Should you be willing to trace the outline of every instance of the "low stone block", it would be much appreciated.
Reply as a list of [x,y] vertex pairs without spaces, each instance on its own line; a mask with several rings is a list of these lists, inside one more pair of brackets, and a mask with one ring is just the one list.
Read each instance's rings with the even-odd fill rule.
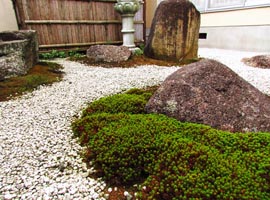
[[26,74],[29,69],[35,65],[38,61],[38,46],[37,35],[36,31],[30,30],[25,30],[21,31],[10,31],[0,32],[0,80],[3,80],[9,77],[15,76],[22,75]]
[[128,47],[123,46],[105,45],[93,45],[95,46],[91,46],[87,51],[87,57],[96,61],[97,62],[119,62],[128,60],[131,55],[131,52]]

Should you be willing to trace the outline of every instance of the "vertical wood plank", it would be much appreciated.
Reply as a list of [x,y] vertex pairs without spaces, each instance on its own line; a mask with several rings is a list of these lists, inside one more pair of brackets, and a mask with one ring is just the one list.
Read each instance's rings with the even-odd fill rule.
[[[15,0],[16,9],[20,20],[22,30],[23,29],[33,29],[37,30],[39,43],[40,45],[55,44],[83,43],[100,42],[110,42],[122,40],[121,28],[121,24],[110,23],[112,24],[104,23],[106,24],[72,23],[68,24],[59,22],[58,24],[42,23],[42,20],[61,20],[59,21],[72,20],[91,20],[95,21],[104,20],[121,20],[121,16],[114,10],[114,6],[115,2],[96,1],[86,0]],[[136,40],[143,40],[144,24],[136,24],[135,27],[136,31],[135,36]],[[135,20],[140,21],[144,21],[144,9],[142,5],[142,9],[135,15]],[[24,20],[41,20],[38,24],[26,24]]]

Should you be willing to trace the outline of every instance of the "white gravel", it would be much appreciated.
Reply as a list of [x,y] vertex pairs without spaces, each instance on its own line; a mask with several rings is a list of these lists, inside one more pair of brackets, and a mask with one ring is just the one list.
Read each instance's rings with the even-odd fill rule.
[[[88,67],[77,63],[66,61],[58,61],[64,65],[65,76],[64,80],[51,86],[44,86],[35,91],[16,100],[12,100],[5,102],[0,102],[0,199],[63,199],[67,200],[72,199],[101,199],[102,191],[106,185],[101,181],[92,179],[86,176],[91,172],[82,161],[79,154],[82,149],[72,137],[72,133],[70,126],[72,120],[87,103],[106,95],[118,93],[133,87],[142,87],[154,85],[160,83],[169,75],[179,68],[177,67],[167,67],[145,66],[127,69],[117,68],[112,69],[95,67]],[[219,50],[215,49],[200,49],[199,54],[203,57],[209,57],[220,61],[227,65],[266,94],[270,94],[270,70],[247,67],[240,62],[241,58],[251,56],[257,54],[251,53]]]
[[92,199],[100,199],[99,195],[106,185],[100,181],[94,180],[87,177],[89,171],[81,160],[79,153],[82,150],[75,140],[72,139],[72,133],[70,129],[70,125],[73,117],[89,102],[106,95],[118,93],[133,87],[143,87],[158,84],[178,68],[174,67],[170,68],[166,67],[146,66],[136,68],[126,69],[117,68],[109,69],[94,67],[89,67],[73,62],[61,61],[65,68],[64,70],[66,74],[62,82],[56,83],[49,87],[45,86],[34,92],[19,99],[0,103],[0,199]]

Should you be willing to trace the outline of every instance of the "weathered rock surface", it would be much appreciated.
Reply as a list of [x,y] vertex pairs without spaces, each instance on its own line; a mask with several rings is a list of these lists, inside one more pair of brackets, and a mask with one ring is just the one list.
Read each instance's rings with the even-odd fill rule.
[[265,68],[270,69],[270,55],[257,55],[259,56],[255,56],[250,58],[243,58],[242,61],[243,62],[247,65],[260,68]]
[[157,59],[172,60],[183,60],[197,58],[198,46],[199,31],[200,23],[200,14],[193,4],[187,0],[165,0],[160,3],[156,11],[152,24],[149,37],[145,49],[145,55],[149,57]]
[[36,31],[30,30],[24,30],[20,31],[10,31],[0,32],[0,81],[8,77],[26,74],[29,69],[35,65],[38,61],[38,46],[37,35]]
[[93,45],[95,46],[91,46],[87,51],[87,57],[90,59],[92,59],[98,62],[119,62],[129,60],[127,59],[131,56],[131,52],[128,47],[123,46],[105,45]]
[[257,131],[270,132],[270,97],[262,93],[231,70],[226,66],[216,61],[206,59],[182,68],[177,71],[167,78],[157,91],[151,98],[146,106],[147,113],[161,113],[185,122],[192,122],[206,124],[216,128],[233,132],[240,132]]

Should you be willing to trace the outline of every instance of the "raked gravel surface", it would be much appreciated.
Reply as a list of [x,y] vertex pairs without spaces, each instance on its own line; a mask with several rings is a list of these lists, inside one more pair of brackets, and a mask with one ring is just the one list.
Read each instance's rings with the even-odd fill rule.
[[[86,164],[82,162],[80,155],[82,149],[72,137],[72,133],[70,125],[75,116],[77,116],[87,103],[104,96],[121,92],[134,87],[144,87],[159,84],[169,75],[179,68],[173,67],[142,66],[134,68],[110,68],[90,67],[78,63],[62,60],[56,61],[64,66],[65,75],[63,81],[56,83],[51,86],[42,86],[37,90],[18,99],[5,102],[0,102],[0,199],[8,200],[11,199],[31,199],[36,200],[63,199],[67,200],[72,199],[103,199],[102,195],[102,191],[107,185],[100,180],[94,180],[87,176],[93,169],[87,169]],[[202,57],[212,58],[220,61],[228,66],[263,92],[270,95],[270,69],[261,69],[249,67],[239,61],[244,57],[248,57],[259,54],[257,53],[230,51],[215,49],[200,49],[199,54]]]

